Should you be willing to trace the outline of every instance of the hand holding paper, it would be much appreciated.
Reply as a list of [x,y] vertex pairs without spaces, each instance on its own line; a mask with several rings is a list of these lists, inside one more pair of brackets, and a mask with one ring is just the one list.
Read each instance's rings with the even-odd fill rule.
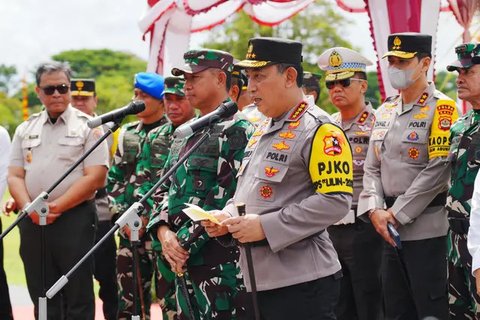
[[196,222],[204,220],[207,220],[212,222],[218,225],[220,225],[220,223],[217,218],[212,215],[206,211],[196,205],[188,203],[184,203],[186,204],[188,208],[183,209],[183,212],[191,219]]

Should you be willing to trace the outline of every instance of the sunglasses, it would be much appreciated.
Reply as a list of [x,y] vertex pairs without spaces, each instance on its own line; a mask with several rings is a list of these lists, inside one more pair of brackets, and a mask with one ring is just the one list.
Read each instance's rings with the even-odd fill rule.
[[69,90],[70,89],[68,85],[64,84],[60,84],[62,85],[52,86],[48,86],[41,88],[43,92],[47,95],[53,95],[56,89],[57,92],[58,91],[59,94],[66,94]]
[[349,87],[351,83],[351,81],[365,81],[362,79],[349,78],[345,79],[332,81],[326,81],[325,84],[327,88],[328,89],[332,89],[336,84],[340,84],[343,87]]

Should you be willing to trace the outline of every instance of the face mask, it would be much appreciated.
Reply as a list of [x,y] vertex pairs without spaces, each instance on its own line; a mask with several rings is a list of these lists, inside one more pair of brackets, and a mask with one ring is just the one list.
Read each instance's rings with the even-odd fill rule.
[[388,67],[388,74],[392,87],[398,90],[406,89],[407,88],[415,82],[420,76],[420,74],[414,79],[412,79],[412,77],[418,67],[422,65],[421,64],[420,62],[415,68],[411,69],[402,70],[394,67]]

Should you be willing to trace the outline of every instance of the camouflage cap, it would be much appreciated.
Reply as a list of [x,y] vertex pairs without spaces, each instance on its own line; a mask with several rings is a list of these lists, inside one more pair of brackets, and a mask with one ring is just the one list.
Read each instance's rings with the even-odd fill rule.
[[185,80],[181,78],[177,77],[166,77],[165,80],[164,84],[165,88],[164,90],[164,94],[172,94],[180,96],[185,96],[184,89]]
[[198,50],[190,50],[184,54],[185,65],[182,67],[174,67],[170,72],[175,76],[180,76],[186,73],[191,74],[200,72],[209,68],[213,68],[220,69],[226,72],[231,72],[233,67],[233,56],[230,54],[224,51],[209,49],[202,49]]
[[94,96],[95,92],[95,80],[93,79],[71,79],[71,95],[74,96]]
[[455,52],[457,55],[457,59],[451,63],[446,67],[448,71],[452,72],[462,68],[469,68],[475,64],[480,64],[480,44],[474,43],[465,43],[460,45],[455,48]]

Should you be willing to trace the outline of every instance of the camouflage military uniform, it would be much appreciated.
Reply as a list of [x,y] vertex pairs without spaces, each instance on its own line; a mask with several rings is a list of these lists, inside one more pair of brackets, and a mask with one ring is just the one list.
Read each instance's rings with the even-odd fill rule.
[[469,220],[474,183],[480,164],[480,111],[472,110],[454,124],[451,129],[451,146],[449,158],[452,164],[451,183],[447,198],[447,205],[450,228],[448,235],[449,298],[451,319],[473,319],[480,317],[480,299],[476,293],[475,279],[472,275],[472,258],[467,249],[467,234],[469,226]]
[[[168,122],[165,116],[153,124],[145,125],[139,121],[123,126],[119,135],[118,146],[114,159],[114,163],[109,172],[107,189],[111,199],[110,208],[114,215],[120,215],[137,200],[135,189],[137,177],[148,168],[150,161],[149,157],[144,159],[142,151],[145,139],[150,130]],[[117,260],[117,280],[119,288],[119,319],[131,318],[133,305],[132,250],[130,242],[124,233],[119,232],[120,238]],[[144,305],[144,310],[138,309],[136,314],[145,314],[147,319],[149,319],[151,300],[151,295],[150,291],[152,274],[152,256],[151,243],[146,235],[143,235],[138,249],[139,257],[138,266],[142,290],[137,292],[140,299],[138,306]]]
[[[171,121],[150,131],[147,136],[142,151],[142,157],[143,161],[137,166],[138,170],[137,182],[138,186],[135,191],[137,198],[141,198],[149,191],[162,175],[165,164],[170,150],[170,146],[172,142],[172,134],[175,129]],[[174,295],[175,289],[173,283],[175,275],[171,272],[171,277],[165,276],[171,268],[166,268],[155,259],[157,261],[154,266],[156,275],[156,294],[160,299],[160,305],[163,315],[163,319],[172,319],[173,313],[176,309],[176,304]],[[151,232],[150,236],[152,240],[152,249],[156,256],[161,252],[161,248],[155,232]],[[148,198],[145,204],[145,214],[150,214],[153,206],[153,198]],[[148,232],[150,228],[150,223],[147,227]]]
[[[186,278],[196,319],[237,319],[241,312],[237,309],[234,301],[239,290],[244,290],[242,278],[237,264],[239,253],[237,247],[224,248],[218,241],[212,241],[199,223],[193,223],[182,211],[186,203],[193,203],[207,210],[222,209],[228,199],[232,197],[236,188],[236,176],[247,142],[253,131],[251,124],[238,112],[233,119],[224,121],[215,125],[212,135],[200,146],[176,172],[170,180],[168,195],[157,193],[155,197],[163,197],[163,203],[156,204],[155,212],[158,216],[151,221],[151,228],[155,224],[167,224],[172,231],[176,232],[182,247],[187,248],[190,256],[186,264]],[[200,137],[202,133],[196,133],[188,138],[174,141],[167,162],[166,168],[172,166]],[[179,319],[187,319],[188,315],[185,298],[176,283],[177,310]],[[159,257],[158,262],[163,276],[168,280],[173,281],[174,277],[167,262]]]

